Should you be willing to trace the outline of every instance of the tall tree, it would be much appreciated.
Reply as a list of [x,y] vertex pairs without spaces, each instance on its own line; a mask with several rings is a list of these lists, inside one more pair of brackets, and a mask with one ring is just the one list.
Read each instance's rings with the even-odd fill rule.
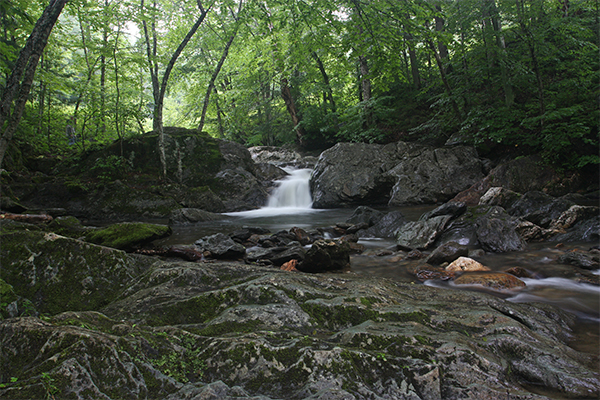
[[[212,5],[212,2],[208,8],[204,8],[201,0],[197,0],[197,5],[200,13],[196,20],[192,26],[172,54],[163,74],[162,79],[159,84],[158,42],[158,37],[157,26],[155,18],[155,12],[152,13],[151,28],[151,36],[148,28],[148,24],[145,18],[142,21],[143,29],[148,61],[148,65],[152,83],[154,103],[153,118],[153,129],[158,135],[158,147],[163,177],[166,177],[167,173],[163,123],[163,116],[164,100],[169,79],[172,71],[177,60],[204,20]],[[144,0],[141,0],[141,9],[144,10]],[[158,3],[154,1],[153,9],[156,10]]]
[[0,105],[0,128],[2,132],[0,139],[0,168],[3,162],[5,153],[21,119],[31,88],[38,63],[53,28],[67,0],[51,0],[36,23],[31,34],[15,63],[2,94]]

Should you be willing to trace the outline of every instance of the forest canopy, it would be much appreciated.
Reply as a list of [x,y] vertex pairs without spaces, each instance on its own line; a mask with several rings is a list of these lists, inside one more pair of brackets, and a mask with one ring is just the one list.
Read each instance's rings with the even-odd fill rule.
[[[498,145],[528,153],[538,153],[559,167],[580,168],[598,164],[599,81],[599,2],[595,0],[140,0],[71,0],[66,3],[40,58],[24,110],[9,149],[5,167],[14,167],[14,154],[66,157],[99,145],[171,126],[202,129],[213,136],[251,145],[282,145],[295,142],[306,148],[322,148],[341,141],[388,143],[397,140],[422,140],[437,143],[467,143],[485,150]],[[0,89],[4,92],[21,50],[49,2],[45,0],[0,0],[2,31],[0,35]],[[4,130],[12,121],[2,121]]]

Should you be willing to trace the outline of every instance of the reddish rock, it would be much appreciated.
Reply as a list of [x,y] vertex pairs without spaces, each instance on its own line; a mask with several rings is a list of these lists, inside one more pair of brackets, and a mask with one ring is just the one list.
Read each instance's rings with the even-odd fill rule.
[[515,276],[519,278],[531,278],[533,277],[531,273],[527,270],[524,268],[520,267],[516,266],[518,267],[513,267],[504,271],[506,273]]
[[298,264],[298,260],[293,259],[283,264],[280,268],[281,270],[286,271],[292,272],[294,271],[298,271],[296,267]]
[[409,267],[409,272],[417,277],[420,281],[424,281],[432,279],[448,280],[454,278],[454,272],[447,271],[440,267],[434,266],[427,264],[423,264],[413,267]]
[[477,285],[496,290],[507,290],[525,287],[525,283],[516,277],[512,275],[504,273],[478,273],[476,274],[465,274],[455,279],[454,283],[457,285]]

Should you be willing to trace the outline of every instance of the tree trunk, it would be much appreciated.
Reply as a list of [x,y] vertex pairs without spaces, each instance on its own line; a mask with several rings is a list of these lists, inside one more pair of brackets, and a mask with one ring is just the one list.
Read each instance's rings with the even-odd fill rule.
[[435,58],[442,81],[446,90],[447,94],[450,98],[451,105],[454,112],[459,121],[462,120],[461,113],[457,103],[452,97],[452,91],[448,81],[446,73],[443,64],[443,62],[432,41],[428,38],[427,43]]
[[421,80],[418,65],[418,60],[416,54],[415,48],[414,47],[412,35],[406,33],[406,37],[408,49],[410,64],[411,76],[412,74],[414,88],[417,90],[421,90]]
[[[154,101],[153,124],[154,131],[158,134],[158,146],[159,156],[162,168],[162,175],[165,179],[167,175],[167,171],[163,123],[163,112],[164,98],[168,81],[173,68],[177,60],[205,18],[209,10],[203,8],[200,0],[197,1],[201,13],[195,22],[172,55],[163,75],[162,80],[159,87],[158,74],[158,64],[156,60],[157,48],[157,34],[154,21],[152,24],[153,42],[151,51],[150,38],[148,32],[146,21],[142,21],[147,50],[147,53],[153,88]],[[144,0],[141,0],[141,7],[144,8]]]
[[281,83],[281,94],[286,106],[287,111],[290,115],[295,128],[298,143],[301,145],[304,145],[304,138],[305,134],[304,130],[302,126],[300,126],[301,118],[298,111],[289,86],[287,78],[282,78]]
[[226,44],[221,57],[212,75],[206,92],[202,110],[200,122],[198,128],[199,131],[202,131],[205,123],[206,114],[208,107],[210,97],[211,93],[215,88],[215,82],[226,59],[228,55],[229,50],[235,38],[237,33],[237,28]]
[[7,82],[0,104],[0,128],[2,132],[0,139],[0,168],[4,159],[4,155],[21,119],[28,97],[39,60],[48,41],[49,36],[67,0],[52,0],[36,23],[31,34],[27,40],[16,61]]
[[324,67],[323,63],[316,52],[313,51],[312,54],[313,59],[316,61],[318,68],[321,73],[326,88],[326,92],[324,93],[324,97],[331,107],[331,112],[336,112],[336,105],[334,100],[329,77]]

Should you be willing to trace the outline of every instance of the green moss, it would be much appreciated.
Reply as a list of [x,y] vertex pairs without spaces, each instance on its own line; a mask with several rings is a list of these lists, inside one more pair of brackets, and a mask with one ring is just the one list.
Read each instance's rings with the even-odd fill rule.
[[171,234],[172,230],[169,226],[144,223],[123,223],[111,225],[105,228],[88,232],[85,237],[87,241],[104,246],[120,249],[131,249],[154,240],[165,237]]

